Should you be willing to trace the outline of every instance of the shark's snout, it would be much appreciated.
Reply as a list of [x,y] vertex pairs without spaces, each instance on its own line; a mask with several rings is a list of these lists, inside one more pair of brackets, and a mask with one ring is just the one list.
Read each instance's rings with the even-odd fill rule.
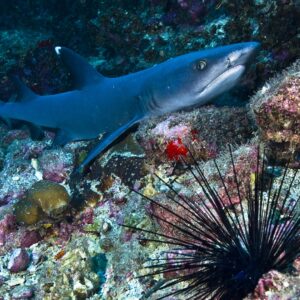
[[236,51],[232,52],[229,56],[229,58],[235,59],[235,65],[247,65],[251,62],[252,62],[254,58],[257,54],[259,50],[260,46],[260,43],[256,42],[246,42],[248,43],[243,43],[241,44],[241,48]]
[[197,92],[198,97],[204,99],[210,99],[216,97],[222,93],[227,91],[236,85],[244,73],[248,66],[253,60],[259,50],[260,44],[256,42],[248,42],[229,46],[229,47],[224,49],[224,52],[220,55],[219,60],[215,62],[213,71],[208,76],[211,80]]

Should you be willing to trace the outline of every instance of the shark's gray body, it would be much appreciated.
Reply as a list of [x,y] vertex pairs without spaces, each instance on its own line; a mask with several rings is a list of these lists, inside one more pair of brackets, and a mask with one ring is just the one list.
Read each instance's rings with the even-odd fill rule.
[[66,48],[56,46],[55,51],[63,60],[70,69],[75,81],[75,90],[58,94],[39,97],[19,82],[20,96],[20,102],[0,104],[0,117],[26,121],[36,125],[56,129],[57,133],[54,143],[62,145],[72,141],[97,138],[102,133],[103,137],[97,147],[90,153],[81,166],[81,170],[85,166],[124,132],[134,124],[149,116],[159,115],[189,107],[203,105],[216,96],[234,86],[245,70],[245,66],[257,50],[259,44],[254,42],[236,44],[195,52],[172,59],[148,69],[135,73],[115,78],[108,78],[101,75],[74,52]]

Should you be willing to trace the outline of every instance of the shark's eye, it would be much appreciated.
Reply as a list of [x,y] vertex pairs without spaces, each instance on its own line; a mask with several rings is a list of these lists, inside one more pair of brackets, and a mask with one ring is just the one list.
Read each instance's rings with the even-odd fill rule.
[[205,60],[201,60],[197,62],[196,65],[196,69],[198,70],[202,70],[206,67],[207,63]]

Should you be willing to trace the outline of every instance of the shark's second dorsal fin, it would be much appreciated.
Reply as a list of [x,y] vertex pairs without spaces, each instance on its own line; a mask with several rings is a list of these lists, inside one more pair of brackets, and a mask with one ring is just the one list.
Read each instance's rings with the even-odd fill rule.
[[74,82],[76,88],[81,89],[86,86],[97,83],[104,79],[105,77],[96,71],[86,60],[76,53],[68,48],[57,46],[55,49],[56,54],[61,57],[63,61],[66,65],[70,71],[73,78]]
[[12,79],[16,86],[17,86],[18,90],[17,92],[18,92],[17,100],[20,101],[27,101],[31,100],[36,97],[36,94],[25,85],[17,76],[13,76]]

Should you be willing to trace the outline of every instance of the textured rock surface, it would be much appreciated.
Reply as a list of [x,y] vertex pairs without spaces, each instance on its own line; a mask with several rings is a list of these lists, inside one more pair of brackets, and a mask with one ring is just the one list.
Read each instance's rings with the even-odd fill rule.
[[252,113],[260,129],[262,139],[267,142],[275,148],[275,152],[280,156],[279,158],[287,160],[289,159],[298,160],[297,156],[299,155],[300,145],[300,71],[300,63],[299,59],[296,63],[286,70],[280,75],[264,85],[262,89],[257,92],[257,94],[252,97],[251,104]]
[[15,273],[26,270],[30,262],[30,257],[27,251],[23,249],[19,248],[20,249],[15,249],[12,253],[9,259],[8,265],[7,267],[10,272]]

